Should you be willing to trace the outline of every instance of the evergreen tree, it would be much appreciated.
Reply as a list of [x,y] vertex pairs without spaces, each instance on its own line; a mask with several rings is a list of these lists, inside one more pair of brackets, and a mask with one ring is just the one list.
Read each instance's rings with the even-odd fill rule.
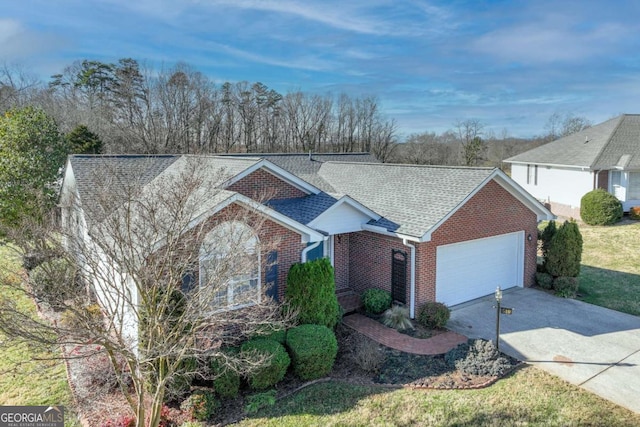
[[68,143],[70,152],[76,154],[101,154],[103,150],[103,143],[99,136],[89,130],[87,126],[83,125],[79,125],[66,135],[66,139]]
[[567,221],[557,229],[557,231],[552,238],[546,255],[545,264],[548,273],[556,277],[562,276],[569,277],[576,277],[579,275],[583,242],[582,237],[577,224],[575,220]]

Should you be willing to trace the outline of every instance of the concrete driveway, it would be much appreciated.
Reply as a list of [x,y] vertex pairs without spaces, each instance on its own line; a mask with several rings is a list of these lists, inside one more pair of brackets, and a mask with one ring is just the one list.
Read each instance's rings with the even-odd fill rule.
[[[513,308],[513,315],[501,315],[500,350],[514,357],[532,364],[618,404],[640,413],[640,317],[630,315],[574,300],[559,298],[535,289],[515,288],[504,292],[502,306]],[[452,308],[451,317],[447,327],[454,331],[472,338],[495,339],[496,315],[494,296],[489,296]]]

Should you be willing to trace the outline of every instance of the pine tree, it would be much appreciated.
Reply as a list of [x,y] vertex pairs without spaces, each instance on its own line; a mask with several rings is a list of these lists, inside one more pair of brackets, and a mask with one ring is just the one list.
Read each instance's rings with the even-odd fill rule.
[[547,250],[545,261],[545,266],[548,273],[556,277],[562,276],[569,277],[576,277],[579,275],[583,242],[577,223],[573,219],[570,221],[566,221],[563,225],[559,227],[554,235],[551,239],[550,244]]

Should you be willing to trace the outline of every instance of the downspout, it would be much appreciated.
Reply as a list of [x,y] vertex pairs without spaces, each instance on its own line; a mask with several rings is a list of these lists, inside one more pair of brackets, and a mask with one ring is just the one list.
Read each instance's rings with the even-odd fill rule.
[[324,237],[323,240],[316,242],[311,245],[306,247],[301,253],[301,262],[303,263],[307,262],[307,256],[308,252],[318,247],[322,242],[326,241],[328,237]]
[[415,266],[416,265],[415,258],[415,249],[416,251],[415,245],[408,243],[408,240],[406,238],[402,240],[403,244],[411,249],[410,266],[410,274],[411,278],[410,285],[410,318],[413,319],[415,318]]

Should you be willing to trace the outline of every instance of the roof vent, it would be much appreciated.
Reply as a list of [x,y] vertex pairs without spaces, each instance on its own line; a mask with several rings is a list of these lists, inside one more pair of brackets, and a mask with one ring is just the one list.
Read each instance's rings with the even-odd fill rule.
[[314,160],[312,158],[312,150],[309,150],[309,161],[310,161]]
[[587,136],[585,136],[585,143],[584,141],[585,144],[589,142],[589,137]]

